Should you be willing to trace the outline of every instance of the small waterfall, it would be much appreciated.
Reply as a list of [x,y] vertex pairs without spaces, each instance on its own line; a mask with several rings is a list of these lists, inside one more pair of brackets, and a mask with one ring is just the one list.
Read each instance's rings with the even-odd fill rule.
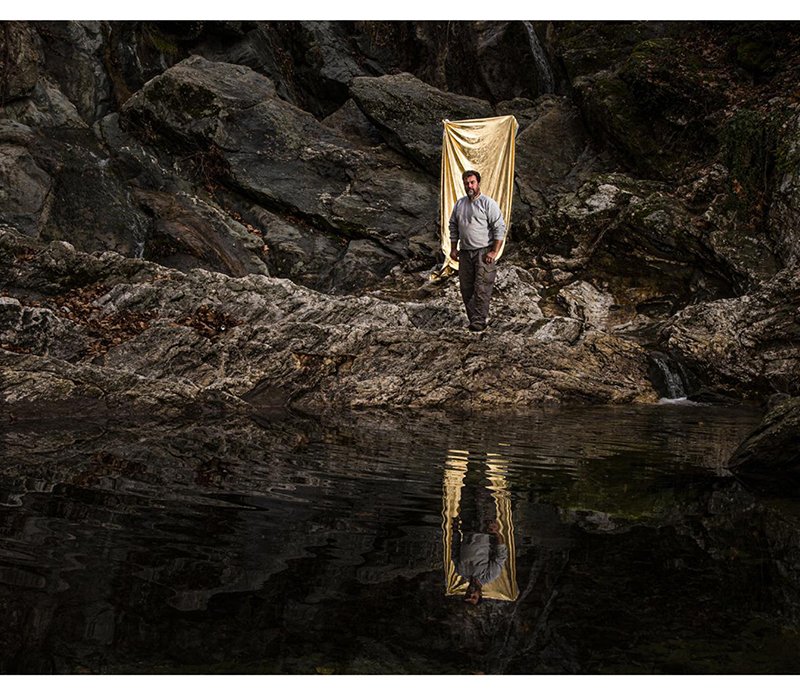
[[650,358],[652,362],[651,369],[651,380],[656,389],[666,398],[671,399],[678,399],[687,397],[687,383],[679,365],[673,360],[666,355],[661,353],[653,353]]
[[141,260],[144,256],[145,248],[145,240],[143,237],[135,236],[133,243],[133,257]]
[[529,39],[530,46],[536,65],[539,85],[541,94],[551,94],[555,92],[555,80],[544,50],[538,38],[530,21],[524,20],[522,22],[526,29]]

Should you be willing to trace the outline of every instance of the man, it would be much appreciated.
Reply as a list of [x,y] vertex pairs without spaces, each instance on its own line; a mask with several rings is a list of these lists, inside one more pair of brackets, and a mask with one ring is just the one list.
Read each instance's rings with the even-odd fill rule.
[[469,330],[477,332],[483,331],[488,323],[490,299],[496,275],[496,261],[505,235],[506,227],[498,205],[494,200],[480,192],[480,173],[470,169],[462,174],[466,195],[456,202],[449,223],[451,246],[451,258],[459,263],[459,284],[469,322]]

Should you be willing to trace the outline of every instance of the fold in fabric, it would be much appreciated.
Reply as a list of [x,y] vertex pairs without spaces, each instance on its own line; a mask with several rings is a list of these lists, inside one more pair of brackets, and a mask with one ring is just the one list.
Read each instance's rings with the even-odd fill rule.
[[444,268],[457,269],[457,265],[450,257],[449,219],[456,201],[465,194],[462,177],[464,170],[477,170],[481,175],[481,192],[492,198],[498,203],[506,225],[506,240],[510,227],[514,178],[515,140],[518,124],[513,115],[489,118],[454,121],[444,120],[441,169],[440,196],[440,218],[441,248],[445,258]]

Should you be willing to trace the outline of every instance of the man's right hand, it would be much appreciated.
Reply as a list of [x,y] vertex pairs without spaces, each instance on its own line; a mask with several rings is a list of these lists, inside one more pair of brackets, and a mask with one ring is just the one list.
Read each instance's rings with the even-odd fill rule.
[[457,262],[459,257],[459,252],[456,246],[452,247],[451,246],[450,256],[453,260]]

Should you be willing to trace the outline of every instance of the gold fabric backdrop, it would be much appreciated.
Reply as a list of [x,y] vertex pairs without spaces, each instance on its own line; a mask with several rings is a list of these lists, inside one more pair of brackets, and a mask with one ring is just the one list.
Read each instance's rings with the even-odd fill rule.
[[515,138],[518,126],[517,121],[512,115],[490,118],[455,121],[443,120],[444,129],[442,151],[440,199],[440,219],[441,245],[445,258],[444,267],[458,268],[450,258],[449,219],[456,201],[465,194],[461,173],[467,170],[477,170],[481,175],[481,192],[492,198],[499,204],[508,232],[511,221],[511,210],[514,178]]

